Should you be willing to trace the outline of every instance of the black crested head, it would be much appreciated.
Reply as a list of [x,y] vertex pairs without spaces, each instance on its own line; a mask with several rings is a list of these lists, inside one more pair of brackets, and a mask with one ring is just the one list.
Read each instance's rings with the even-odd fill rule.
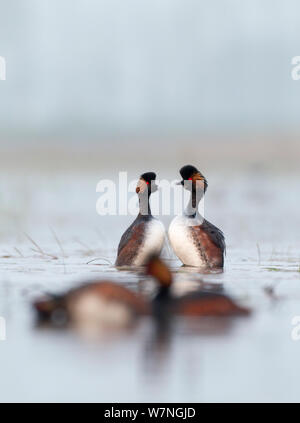
[[151,184],[151,181],[156,179],[156,174],[153,172],[146,172],[141,175],[141,178],[145,180],[147,183]]
[[185,165],[180,169],[180,173],[182,177],[182,181],[179,183],[184,186],[186,180],[191,180],[192,182],[193,190],[195,190],[196,185],[198,181],[203,181],[204,187],[204,191],[205,193],[208,186],[208,185],[207,181],[203,174],[195,167],[191,165]]
[[183,179],[186,180],[187,180],[193,176],[194,174],[199,173],[198,169],[195,167],[191,165],[185,165],[180,169],[180,173]]
[[[158,190],[158,187],[155,181],[157,175],[153,172],[146,172],[141,175],[136,189],[136,193],[141,194],[149,193],[148,194],[148,196]],[[143,181],[147,184],[141,184],[141,181]]]

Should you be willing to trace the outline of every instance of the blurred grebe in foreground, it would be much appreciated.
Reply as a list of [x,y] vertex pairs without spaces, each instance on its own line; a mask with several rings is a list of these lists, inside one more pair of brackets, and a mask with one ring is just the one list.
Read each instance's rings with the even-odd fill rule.
[[198,210],[198,206],[201,199],[205,193],[207,188],[207,182],[205,178],[198,169],[190,165],[186,165],[179,170],[183,180],[180,183],[183,187],[191,192],[189,203],[183,214],[174,218],[170,225],[168,232],[170,243],[175,253],[184,265],[213,269],[222,269],[224,264],[225,242],[224,236],[221,230],[216,227],[201,216]]
[[[55,327],[72,327],[77,329],[81,329],[86,332],[97,332],[102,329],[117,329],[130,327],[136,321],[138,317],[152,314],[152,309],[151,302],[142,295],[135,292],[118,283],[108,280],[95,281],[84,283],[61,294],[48,294],[44,297],[34,302],[33,306],[37,313],[39,323],[49,324]],[[156,276],[159,283],[159,289],[164,289],[164,284],[160,273]],[[152,261],[155,265],[156,259],[155,255],[149,262],[148,267]]]
[[48,323],[56,327],[63,327],[70,326],[88,331],[92,331],[96,332],[100,329],[105,328],[125,328],[131,326],[138,316],[150,314],[151,310],[147,301],[141,296],[121,285],[110,281],[103,280],[88,283],[72,289],[61,295],[54,295],[50,294],[46,298],[36,301],[33,305],[38,314],[39,323]]
[[157,190],[157,185],[155,184],[156,174],[152,172],[148,172],[141,175],[136,190],[139,200],[139,214],[135,220],[125,232],[122,236],[118,248],[118,253],[116,261],[116,266],[141,266],[145,264],[151,255],[155,254],[159,255],[163,247],[165,236],[165,230],[163,224],[157,219],[152,216],[149,202],[151,194]]
[[249,310],[240,306],[232,299],[227,295],[220,293],[201,289],[183,294],[177,297],[173,296],[170,291],[173,282],[172,273],[162,260],[157,257],[153,257],[149,262],[147,266],[147,274],[153,276],[159,284],[159,290],[152,303],[152,312],[155,317],[165,317],[174,314],[184,316],[214,316],[237,315],[245,315],[249,314]]
[[169,320],[172,315],[193,316],[217,316],[247,314],[248,310],[239,306],[229,297],[221,293],[205,291],[200,289],[189,293],[174,297],[170,290],[173,280],[171,272],[159,257],[153,256],[146,265],[146,275],[153,276],[158,284],[157,292],[152,301],[148,300],[142,295],[138,294],[119,284],[107,280],[91,282],[72,289],[63,294],[57,295],[50,294],[46,298],[36,301],[33,305],[38,314],[39,323],[48,323],[55,327],[73,327],[89,334],[96,334],[103,329],[124,329],[130,327],[142,316],[153,316],[157,323],[163,327],[163,323]]

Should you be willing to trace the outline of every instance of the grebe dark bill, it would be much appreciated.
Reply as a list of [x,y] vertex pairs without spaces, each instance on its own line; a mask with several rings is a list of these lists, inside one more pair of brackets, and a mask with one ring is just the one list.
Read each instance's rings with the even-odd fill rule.
[[222,269],[224,264],[225,244],[225,240],[222,231],[201,216],[198,210],[198,204],[205,193],[208,185],[206,179],[198,169],[190,165],[186,165],[179,170],[182,177],[181,183],[191,194],[189,203],[183,214],[174,218],[170,225],[168,232],[170,243],[176,255],[185,265],[211,269]]
[[165,238],[165,230],[163,224],[157,219],[152,216],[149,202],[151,194],[157,190],[157,185],[155,184],[156,174],[152,172],[148,172],[143,174],[142,174],[137,185],[136,192],[139,198],[139,214],[135,220],[125,232],[122,236],[118,248],[118,253],[115,265],[118,266],[143,266],[148,260],[151,255],[155,254],[159,255],[163,246]]

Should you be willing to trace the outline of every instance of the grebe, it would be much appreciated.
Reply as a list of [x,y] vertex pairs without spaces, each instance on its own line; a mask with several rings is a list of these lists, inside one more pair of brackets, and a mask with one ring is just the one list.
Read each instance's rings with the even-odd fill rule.
[[[37,315],[39,324],[48,324],[55,327],[72,327],[76,329],[85,329],[89,331],[94,328],[96,332],[102,329],[120,329],[129,327],[138,320],[138,317],[152,315],[152,305],[150,301],[141,294],[137,293],[118,283],[108,280],[97,280],[85,283],[60,294],[48,294],[32,303]],[[157,262],[156,255],[149,258],[148,266],[145,270],[146,275],[155,275],[155,272],[148,272],[148,268],[152,268]],[[161,271],[157,270],[156,274],[159,281],[159,290],[163,288],[164,283]]]
[[232,299],[225,295],[217,292],[211,292],[200,289],[175,297],[171,292],[173,280],[170,270],[158,256],[151,256],[148,261],[145,271],[146,275],[152,276],[158,284],[155,297],[150,301],[141,294],[136,293],[117,283],[107,280],[97,281],[86,283],[59,295],[49,294],[45,298],[38,300],[33,303],[34,308],[37,313],[39,323],[47,323],[53,326],[62,328],[71,327],[87,334],[97,334],[102,330],[126,329],[133,326],[142,316],[152,316],[161,329],[168,328],[166,324],[173,315],[190,316],[216,316],[242,314],[248,314],[248,310],[237,305]]
[[66,327],[70,326],[79,329],[85,329],[89,331],[94,328],[96,332],[100,329],[115,329],[129,327],[135,321],[137,317],[151,313],[151,309],[147,301],[141,296],[121,285],[110,281],[103,280],[87,283],[75,288],[71,289],[64,294],[56,295],[51,294],[40,300],[36,301],[33,305],[38,315],[39,323],[47,323],[56,327]]
[[172,295],[171,290],[173,282],[172,274],[169,269],[159,257],[154,257],[149,262],[147,266],[147,274],[153,276],[159,284],[159,289],[157,294],[152,303],[152,310],[153,316],[162,319],[172,315],[189,316],[214,316],[237,315],[247,315],[251,311],[239,305],[227,295],[223,293],[206,290],[200,288],[177,296]]
[[179,183],[191,192],[190,201],[183,214],[174,218],[170,225],[168,233],[171,246],[178,258],[182,261],[184,265],[199,267],[209,269],[222,269],[224,264],[225,244],[225,240],[222,231],[202,217],[198,211],[198,204],[205,193],[208,185],[206,179],[196,167],[190,165],[186,165],[179,170],[183,180]]
[[163,224],[157,219],[152,216],[149,203],[150,195],[157,190],[157,185],[155,184],[156,174],[153,172],[148,172],[141,175],[137,185],[136,192],[139,198],[139,214],[135,220],[125,232],[122,236],[118,248],[118,253],[116,261],[116,266],[143,266],[152,254],[160,254],[165,240],[165,230]]

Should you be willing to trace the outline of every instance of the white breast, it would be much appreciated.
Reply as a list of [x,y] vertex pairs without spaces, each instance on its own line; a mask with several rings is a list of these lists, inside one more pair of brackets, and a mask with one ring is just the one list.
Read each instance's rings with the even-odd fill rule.
[[72,321],[74,325],[80,329],[91,331],[93,329],[96,333],[104,327],[125,327],[129,325],[133,317],[131,311],[125,306],[127,305],[117,301],[110,301],[97,295],[87,292],[72,300],[68,306],[70,312],[72,316]]
[[205,266],[205,262],[203,260],[199,251],[194,243],[191,235],[189,229],[192,226],[197,226],[203,222],[196,217],[192,218],[182,215],[183,216],[178,216],[173,219],[170,225],[168,233],[170,243],[176,255],[185,265],[199,267]]
[[134,261],[134,266],[141,266],[145,264],[150,255],[156,254],[159,255],[163,247],[165,239],[165,229],[163,224],[157,219],[154,218],[147,222],[146,227],[145,238],[142,246]]

